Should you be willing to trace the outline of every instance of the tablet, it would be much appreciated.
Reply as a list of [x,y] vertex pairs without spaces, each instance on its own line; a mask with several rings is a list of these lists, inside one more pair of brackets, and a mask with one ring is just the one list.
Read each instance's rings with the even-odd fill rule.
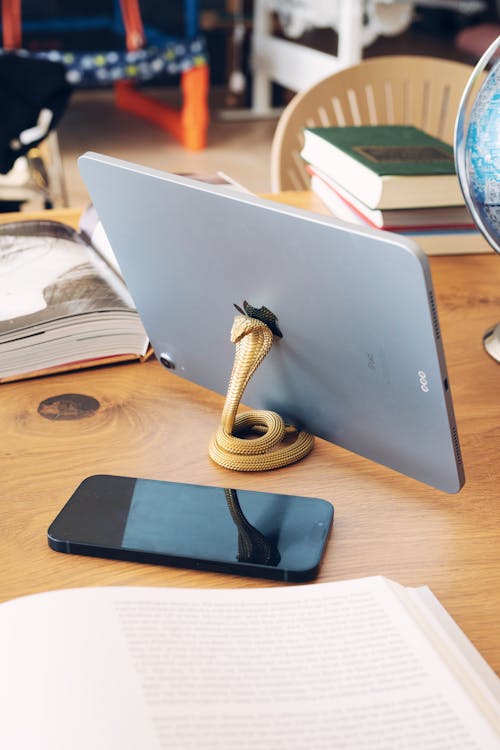
[[255,307],[266,306],[277,316],[283,337],[277,340],[245,391],[243,402],[251,407],[271,409],[322,438],[441,490],[455,493],[463,484],[464,476],[429,266],[425,255],[413,241],[388,232],[360,227],[239,192],[231,194],[215,186],[90,152],[79,158],[81,173],[159,360],[180,376],[223,394],[226,389],[235,351],[229,335],[236,309],[245,300]]

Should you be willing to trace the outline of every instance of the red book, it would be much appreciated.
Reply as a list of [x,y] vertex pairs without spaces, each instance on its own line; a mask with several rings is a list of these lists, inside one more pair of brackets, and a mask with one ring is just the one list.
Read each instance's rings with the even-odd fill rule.
[[[395,232],[415,241],[424,252],[429,255],[482,253],[492,252],[492,248],[470,220],[468,223],[445,223],[456,207],[440,208],[442,216],[435,224],[430,223],[433,209],[415,209],[413,213],[427,212],[426,222],[419,225],[415,223],[415,218],[411,219],[412,210],[404,209],[373,211],[364,207],[362,212],[358,207],[358,202],[351,196],[350,201],[342,196],[337,189],[333,187],[333,181],[326,179],[316,168],[308,167],[311,175],[311,188],[336,218],[353,224]],[[407,224],[404,224],[402,217],[396,219],[393,224],[380,225],[376,223],[377,217],[367,217],[366,212],[382,215],[388,222],[387,215],[405,215]],[[463,211],[467,213],[464,205]]]
[[337,217],[351,222],[367,224],[374,227],[397,232],[420,231],[434,229],[476,229],[473,221],[465,205],[442,207],[387,209],[371,209],[330,177],[312,165],[308,165],[307,169],[311,176],[311,188]]

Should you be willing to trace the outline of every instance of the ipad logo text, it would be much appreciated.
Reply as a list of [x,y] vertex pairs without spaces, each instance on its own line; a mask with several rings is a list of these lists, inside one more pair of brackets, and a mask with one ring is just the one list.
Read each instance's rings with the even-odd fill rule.
[[425,393],[429,392],[429,388],[426,374],[424,371],[420,370],[418,373],[419,381],[420,385],[420,389]]

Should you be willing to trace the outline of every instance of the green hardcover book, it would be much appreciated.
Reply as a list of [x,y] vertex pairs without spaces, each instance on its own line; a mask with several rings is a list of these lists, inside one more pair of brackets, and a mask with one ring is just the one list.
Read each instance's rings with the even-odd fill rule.
[[455,170],[452,146],[413,126],[399,125],[355,126],[310,128],[305,129],[305,141],[301,155],[307,162],[320,169],[370,208],[409,208],[460,205],[464,202]]

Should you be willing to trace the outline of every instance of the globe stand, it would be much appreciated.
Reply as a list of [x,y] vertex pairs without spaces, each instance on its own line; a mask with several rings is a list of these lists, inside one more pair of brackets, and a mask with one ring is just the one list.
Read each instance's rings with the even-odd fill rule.
[[500,322],[493,328],[488,330],[485,334],[483,339],[483,343],[486,351],[493,359],[500,363]]

